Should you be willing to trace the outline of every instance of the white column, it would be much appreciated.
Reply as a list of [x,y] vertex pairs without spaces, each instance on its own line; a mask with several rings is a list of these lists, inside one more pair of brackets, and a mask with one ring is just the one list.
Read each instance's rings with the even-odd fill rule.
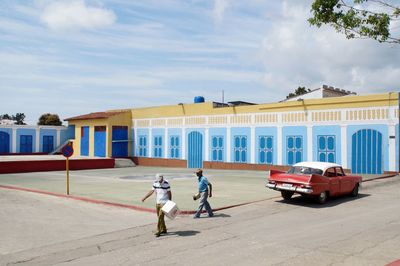
[[164,139],[164,158],[168,158],[168,142],[169,144],[168,135],[168,130],[169,129],[165,128],[164,137],[165,141]]
[[186,160],[186,128],[184,128],[186,127],[182,128],[182,134],[181,149],[181,153],[182,157],[181,155],[182,160]]
[[282,165],[283,163],[283,155],[282,148],[283,150],[282,139],[282,126],[277,125],[277,150],[276,154],[277,158],[277,165]]
[[35,148],[35,152],[39,152],[40,150],[40,127],[37,127],[36,129],[36,133]]
[[152,128],[149,128],[149,133],[148,148],[148,157],[150,157],[151,159],[152,155],[152,141],[153,143],[152,137],[153,139],[152,132]]
[[134,156],[138,156],[137,149],[137,144],[138,138],[137,133],[138,135],[137,130],[137,128],[135,124],[134,125],[134,129],[133,127],[134,132],[134,136],[132,138],[133,143],[132,148],[133,148],[133,152],[132,152]]
[[231,162],[231,156],[232,158],[231,153],[231,127],[227,127],[227,132],[226,149],[226,160],[227,162]]
[[395,124],[389,124],[388,129],[389,150],[389,159],[388,157],[389,163],[389,171],[396,171],[396,149],[395,128]]
[[17,128],[12,128],[12,153],[17,153]]
[[312,125],[307,125],[307,158],[308,161],[313,161],[313,129]]
[[[348,167],[347,149],[347,125],[341,125],[341,162],[342,167],[348,169],[349,165]],[[337,144],[339,144],[338,142]]]
[[250,163],[255,164],[256,145],[255,127],[253,126],[249,129],[251,129],[251,133],[250,137],[251,139],[249,147],[250,153]]
[[205,146],[204,144],[205,148],[205,161],[209,161],[209,153],[210,155],[209,146],[209,129],[207,126],[205,129],[205,142],[204,140]]
[[60,140],[61,136],[61,129],[57,129],[56,137],[57,137],[56,147],[59,147],[61,143],[61,138]]

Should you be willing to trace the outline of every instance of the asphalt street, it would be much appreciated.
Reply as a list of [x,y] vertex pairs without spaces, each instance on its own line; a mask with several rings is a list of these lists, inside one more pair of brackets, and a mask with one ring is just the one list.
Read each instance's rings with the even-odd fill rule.
[[345,197],[331,199],[326,205],[319,205],[310,200],[298,197],[289,202],[285,202],[278,198],[217,212],[214,218],[193,219],[189,216],[179,217],[173,221],[167,220],[168,235],[158,238],[154,238],[155,218],[153,214],[99,205],[32,193],[0,189],[1,209],[0,218],[2,235],[0,265],[212,265],[384,265],[400,258],[400,177],[366,183],[358,198]]

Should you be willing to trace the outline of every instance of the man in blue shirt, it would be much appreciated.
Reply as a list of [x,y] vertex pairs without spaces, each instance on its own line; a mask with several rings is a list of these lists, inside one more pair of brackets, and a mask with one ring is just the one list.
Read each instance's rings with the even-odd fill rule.
[[207,178],[203,176],[203,173],[201,169],[199,169],[195,172],[198,179],[198,189],[200,196],[200,200],[198,209],[194,215],[194,218],[199,218],[203,208],[204,206],[209,215],[207,216],[211,217],[214,215],[211,207],[209,203],[208,202],[208,196],[212,198],[212,183],[208,182]]

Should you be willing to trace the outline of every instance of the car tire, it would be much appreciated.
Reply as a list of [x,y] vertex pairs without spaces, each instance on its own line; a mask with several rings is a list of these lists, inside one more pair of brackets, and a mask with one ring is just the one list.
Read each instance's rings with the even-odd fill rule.
[[281,191],[281,195],[284,200],[290,200],[294,193],[295,192],[287,191]]
[[326,201],[328,197],[328,193],[326,191],[322,191],[324,192],[321,192],[317,198],[317,202],[320,204],[324,204]]
[[350,195],[353,197],[357,197],[359,193],[359,184],[357,183],[353,189]]

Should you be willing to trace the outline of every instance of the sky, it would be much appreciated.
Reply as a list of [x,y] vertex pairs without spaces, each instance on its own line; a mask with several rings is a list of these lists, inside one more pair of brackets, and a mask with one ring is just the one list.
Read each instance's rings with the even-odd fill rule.
[[[324,84],[356,92],[361,95],[366,94],[399,91],[400,69],[400,45],[378,43],[372,40],[348,39],[327,26],[318,29],[309,25],[311,0],[108,0],[0,0],[0,114],[25,113],[27,124],[36,124],[41,114],[54,112],[62,119],[83,114],[114,109],[134,108],[183,103],[192,103],[195,96],[204,96],[206,101],[222,101],[222,91],[225,102],[239,100],[257,103],[269,103],[281,100],[300,86],[312,89],[319,88]],[[395,32],[400,32],[400,22],[391,26]]]

